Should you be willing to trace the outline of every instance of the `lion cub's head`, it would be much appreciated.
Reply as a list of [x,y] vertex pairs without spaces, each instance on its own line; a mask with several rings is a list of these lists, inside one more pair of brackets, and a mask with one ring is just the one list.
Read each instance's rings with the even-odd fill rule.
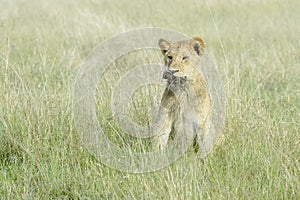
[[[178,77],[185,78],[189,79],[195,75],[195,67],[197,67],[200,61],[200,59],[204,52],[205,43],[200,37],[195,37],[189,40],[175,42],[173,43],[164,39],[159,39],[159,46],[161,50],[164,57],[165,64],[167,68],[166,75]],[[164,75],[167,80],[169,77]]]

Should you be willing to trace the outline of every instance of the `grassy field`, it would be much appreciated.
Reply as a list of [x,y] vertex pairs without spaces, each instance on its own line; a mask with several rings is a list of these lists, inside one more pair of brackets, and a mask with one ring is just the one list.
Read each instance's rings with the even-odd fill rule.
[[[254,0],[202,1],[136,1],[83,0],[67,1],[18,1],[0,0],[0,173],[0,199],[300,199],[300,44],[300,1],[269,0],[263,1]],[[190,152],[170,166],[157,172],[141,174],[130,174],[105,167],[85,149],[81,147],[72,116],[72,101],[75,78],[81,64],[93,48],[103,40],[121,32],[135,28],[151,26],[173,29],[191,36],[199,35],[206,41],[208,51],[218,68],[226,89],[228,101],[226,124],[224,130],[227,139],[215,152],[204,159],[200,159],[196,153]]]

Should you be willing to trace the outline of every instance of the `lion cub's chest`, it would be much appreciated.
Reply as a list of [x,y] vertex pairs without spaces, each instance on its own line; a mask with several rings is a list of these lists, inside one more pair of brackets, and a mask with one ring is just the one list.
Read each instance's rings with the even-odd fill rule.
[[186,87],[179,87],[171,86],[165,89],[165,91],[162,100],[162,106],[166,108],[169,111],[170,117],[171,115],[174,120],[179,119],[177,120],[182,120],[183,118],[188,119],[194,118],[191,116],[197,116],[197,114],[199,110],[199,104],[196,93],[190,88],[186,85],[184,86]]

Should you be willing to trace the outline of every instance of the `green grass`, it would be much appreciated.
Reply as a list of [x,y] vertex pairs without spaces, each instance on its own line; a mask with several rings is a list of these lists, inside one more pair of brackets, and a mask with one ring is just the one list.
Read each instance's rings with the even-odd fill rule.
[[[16,1],[0,0],[0,177],[0,199],[174,199],[300,199],[300,54],[299,1],[268,0],[264,1],[183,1],[129,1],[36,1]],[[177,30],[191,36],[199,35],[206,41],[209,53],[217,65],[227,93],[228,100],[226,124],[224,130],[227,139],[215,152],[204,159],[199,158],[191,151],[169,167],[153,173],[138,174],[129,174],[106,167],[81,147],[72,117],[72,98],[75,78],[81,64],[92,49],[103,40],[120,32],[144,26],[153,26]]]

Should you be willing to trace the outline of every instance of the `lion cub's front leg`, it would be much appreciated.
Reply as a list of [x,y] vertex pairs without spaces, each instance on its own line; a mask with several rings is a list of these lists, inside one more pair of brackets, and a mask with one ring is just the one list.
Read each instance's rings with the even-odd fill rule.
[[174,121],[174,115],[173,111],[174,109],[174,105],[176,100],[173,93],[167,89],[166,89],[163,95],[160,106],[158,116],[153,128],[153,136],[154,134],[153,142],[154,146],[158,147],[161,149],[165,147],[166,147],[172,128]]
[[161,149],[165,148],[168,142],[168,141],[172,128],[173,121],[168,110],[165,108],[161,106],[159,112],[158,117],[154,126],[153,133],[155,135],[153,139],[153,145],[158,148]]

